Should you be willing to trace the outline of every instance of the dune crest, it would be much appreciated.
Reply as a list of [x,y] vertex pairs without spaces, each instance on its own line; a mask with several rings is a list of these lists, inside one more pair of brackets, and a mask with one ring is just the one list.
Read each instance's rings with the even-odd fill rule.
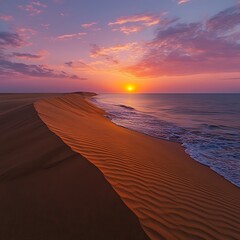
[[33,106],[34,101],[48,97],[56,96],[56,94],[0,94],[0,202],[0,240],[74,240],[78,239],[99,240],[117,239],[122,240],[144,240],[149,239],[143,230],[137,218],[122,201],[98,169],[86,159],[79,154],[71,150],[62,140],[49,130],[39,117]]
[[49,129],[57,135],[76,152],[80,153],[101,170],[105,177],[129,208],[137,215],[143,228],[151,239],[239,239],[240,233],[240,193],[239,189],[206,167],[194,161],[187,155],[179,144],[169,142],[153,138],[115,125],[104,117],[104,111],[96,107],[77,94],[69,94],[64,96],[39,101],[35,103],[35,107],[41,119],[45,122]]

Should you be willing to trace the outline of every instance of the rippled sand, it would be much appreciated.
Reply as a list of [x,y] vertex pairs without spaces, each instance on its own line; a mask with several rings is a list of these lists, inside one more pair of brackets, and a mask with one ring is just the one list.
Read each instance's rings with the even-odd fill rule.
[[101,170],[107,180],[113,187],[127,206],[135,213],[148,236],[153,239],[240,239],[240,193],[239,189],[206,167],[194,161],[187,155],[179,144],[169,142],[153,138],[115,125],[104,117],[104,111],[96,107],[77,94],[70,94],[60,97],[38,101],[35,107],[41,119],[47,124],[48,128],[57,135],[76,152],[79,153]]
[[142,229],[136,216],[129,210],[98,169],[86,159],[79,154],[71,150],[62,140],[49,130],[39,117],[32,103],[43,98],[55,96],[44,94],[0,94],[0,240],[112,240],[116,239],[123,240],[143,240],[148,238]]

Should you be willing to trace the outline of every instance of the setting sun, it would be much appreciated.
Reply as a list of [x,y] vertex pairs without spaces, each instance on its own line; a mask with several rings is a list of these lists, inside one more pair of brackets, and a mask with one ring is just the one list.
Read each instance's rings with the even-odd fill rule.
[[129,84],[125,86],[125,89],[129,92],[133,92],[136,88],[134,85],[130,84]]

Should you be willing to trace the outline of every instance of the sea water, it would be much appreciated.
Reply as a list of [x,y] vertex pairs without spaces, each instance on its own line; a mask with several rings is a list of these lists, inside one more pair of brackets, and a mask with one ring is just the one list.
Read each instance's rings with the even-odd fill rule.
[[116,124],[155,137],[181,143],[187,153],[195,160],[207,166],[240,188],[240,94],[100,94],[93,98],[96,105],[106,110],[110,119]]

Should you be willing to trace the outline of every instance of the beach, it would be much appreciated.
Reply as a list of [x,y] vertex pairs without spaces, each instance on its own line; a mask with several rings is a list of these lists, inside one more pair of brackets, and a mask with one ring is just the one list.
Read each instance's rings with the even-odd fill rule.
[[47,128],[38,116],[33,106],[34,102],[42,98],[57,96],[57,94],[0,94],[0,101],[0,182],[0,240],[24,240],[29,239],[42,240],[96,239],[149,239],[143,231],[136,216],[130,211],[105,179],[102,173],[92,164],[80,155],[74,152],[59,138]]
[[113,124],[106,116],[105,112],[88,101],[91,94],[72,93],[74,94],[0,94],[0,127],[1,131],[0,142],[1,146],[0,153],[0,208],[1,213],[0,222],[1,226],[0,239],[103,239],[239,239],[240,233],[240,192],[238,188],[205,166],[198,163],[189,157],[180,144],[154,138]]

